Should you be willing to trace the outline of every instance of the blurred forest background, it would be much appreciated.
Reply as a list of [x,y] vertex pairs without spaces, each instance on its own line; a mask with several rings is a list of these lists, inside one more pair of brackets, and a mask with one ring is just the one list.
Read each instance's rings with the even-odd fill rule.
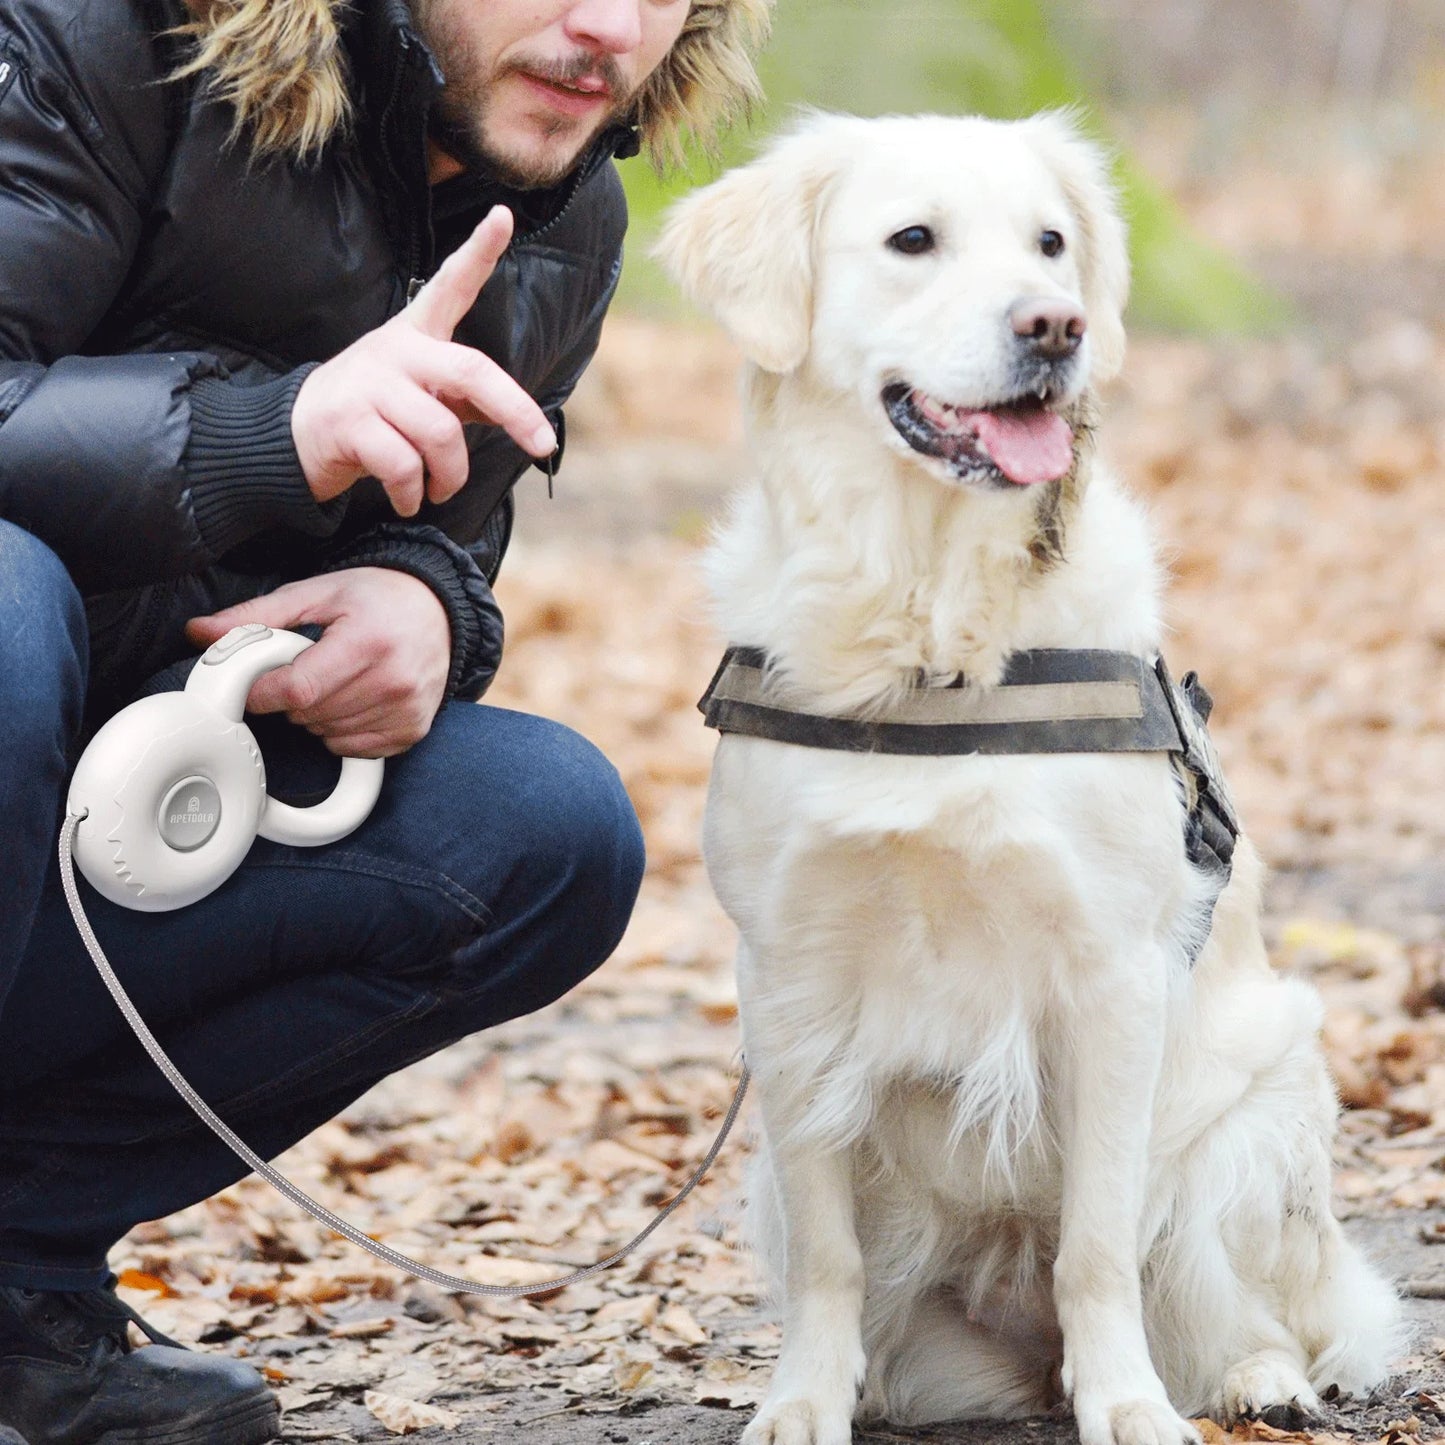
[[[1171,569],[1172,670],[1198,669],[1217,699],[1213,729],[1247,824],[1273,869],[1267,926],[1277,961],[1316,979],[1329,1005],[1327,1043],[1346,1107],[1336,1172],[1341,1212],[1372,1215],[1445,1203],[1445,154],[1445,4],[1428,0],[783,0],[763,69],[770,100],[722,157],[740,160],[799,103],[869,113],[934,109],[1016,115],[1041,107],[1080,106],[1091,131],[1116,146],[1137,271],[1129,364],[1105,400],[1103,448],[1151,510]],[[647,830],[650,866],[635,920],[615,958],[569,1000],[412,1068],[296,1149],[285,1162],[307,1186],[396,1246],[494,1281],[545,1278],[559,1261],[588,1262],[631,1234],[707,1147],[732,1087],[737,1039],[729,929],[703,878],[698,834],[712,744],[693,707],[721,651],[698,583],[697,552],[728,490],[745,472],[732,347],[672,295],[645,253],[666,200],[713,170],[659,179],[639,159],[624,166],[635,218],[623,293],[569,414],[569,450],[551,501],[540,473],[520,483],[517,534],[498,589],[508,617],[508,657],[489,701],[557,716],[594,739],[618,764]],[[160,1326],[256,1352],[282,1390],[296,1439],[369,1438],[377,1419],[432,1404],[423,1422],[496,1419],[527,1389],[541,1414],[694,1399],[741,1406],[756,1397],[777,1337],[761,1318],[731,1212],[746,1153],[745,1137],[726,1151],[715,1178],[634,1260],[595,1283],[541,1302],[506,1305],[439,1298],[342,1247],[255,1183],[131,1236],[124,1283]]]
[[[1011,117],[1059,106],[1082,107],[1086,124],[1098,138],[1121,143],[1119,171],[1135,236],[1135,323],[1260,330],[1288,319],[1180,210],[1180,185],[1249,159],[1310,168],[1322,142],[1363,149],[1382,162],[1404,161],[1424,143],[1439,143],[1445,82],[1445,7],[1432,0],[1056,0],[783,0],[761,69],[768,99],[749,135],[739,131],[723,149],[724,162],[735,162],[800,105],[870,114],[931,110]],[[669,293],[641,254],[667,201],[712,172],[705,164],[663,181],[637,167],[627,172],[635,254],[623,296],[636,304],[654,306]],[[1171,153],[1159,154],[1161,126]]]

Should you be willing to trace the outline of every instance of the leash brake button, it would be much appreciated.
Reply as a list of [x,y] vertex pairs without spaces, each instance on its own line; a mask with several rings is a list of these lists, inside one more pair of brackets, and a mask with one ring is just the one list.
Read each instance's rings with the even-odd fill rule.
[[201,657],[202,664],[217,665],[245,647],[272,635],[271,628],[259,623],[246,623],[233,628],[216,641]]

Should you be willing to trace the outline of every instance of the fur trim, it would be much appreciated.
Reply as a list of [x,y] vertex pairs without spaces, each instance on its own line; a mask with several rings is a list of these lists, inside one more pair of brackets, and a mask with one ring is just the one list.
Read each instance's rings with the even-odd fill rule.
[[[197,42],[195,54],[170,77],[174,80],[204,74],[209,93],[235,107],[234,140],[247,133],[256,158],[285,153],[301,161],[315,157],[352,119],[338,17],[348,0],[184,0],[194,19],[176,32]],[[689,136],[711,151],[723,127],[748,113],[762,95],[753,60],[770,32],[773,0],[694,0],[679,41],[644,86],[638,102],[637,119],[643,143],[658,170],[683,161]]]
[[313,158],[350,123],[351,107],[338,16],[346,0],[184,0],[195,20],[176,31],[197,41],[196,53],[172,74],[173,80],[204,74],[209,94],[234,106],[231,142],[249,133],[252,154],[258,159],[284,153],[303,161]]
[[682,34],[663,62],[644,85],[638,104],[637,119],[643,142],[655,167],[661,171],[685,161],[685,144],[690,136],[707,152],[713,152],[722,131],[764,98],[755,67],[755,57],[769,37],[774,0],[693,0]]

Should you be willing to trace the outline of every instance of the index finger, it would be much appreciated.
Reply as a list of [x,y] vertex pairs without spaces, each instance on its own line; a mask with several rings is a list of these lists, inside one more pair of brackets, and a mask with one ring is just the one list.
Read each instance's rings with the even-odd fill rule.
[[502,427],[522,448],[539,459],[554,453],[557,445],[556,432],[539,405],[515,379],[482,352],[457,342],[416,341],[409,357],[413,377],[451,408],[462,421],[479,419]]
[[452,253],[401,314],[406,322],[426,334],[442,340],[449,340],[458,324],[471,308],[510,242],[513,231],[512,213],[506,206],[494,206],[465,242]]

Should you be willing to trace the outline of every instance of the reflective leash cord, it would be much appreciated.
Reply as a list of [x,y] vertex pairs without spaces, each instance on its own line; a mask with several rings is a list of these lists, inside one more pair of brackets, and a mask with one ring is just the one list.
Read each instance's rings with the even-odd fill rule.
[[68,813],[60,835],[59,850],[62,884],[78,930],[99,973],[132,1030],[166,1078],[200,1119],[251,1169],[318,1222],[394,1268],[427,1281],[447,1291],[508,1299],[548,1293],[588,1280],[628,1258],[683,1203],[708,1172],[718,1156],[740,1112],[751,1076],[746,1067],[718,1134],[702,1162],[681,1190],[635,1238],[622,1248],[597,1263],[557,1279],[524,1286],[487,1285],[434,1269],[378,1242],[312,1198],[254,1152],[199,1096],[159,1044],[125,991],[107,959],[83,909],[75,879],[72,854],[75,832],[87,814]]

